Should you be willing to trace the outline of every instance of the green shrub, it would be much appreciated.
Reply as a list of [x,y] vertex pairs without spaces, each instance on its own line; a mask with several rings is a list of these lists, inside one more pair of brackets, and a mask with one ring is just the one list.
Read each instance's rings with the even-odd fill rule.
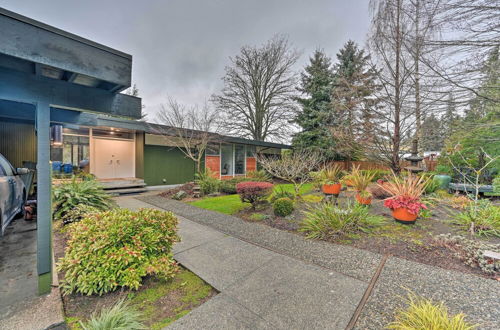
[[227,194],[236,194],[236,185],[239,183],[249,181],[254,181],[250,179],[243,177],[237,177],[227,180],[222,180],[220,183],[220,191]]
[[441,184],[441,182],[433,178],[428,182],[428,183],[425,188],[424,194],[429,195],[427,194],[431,194],[435,192],[440,188]]
[[294,208],[294,203],[292,199],[285,197],[278,199],[274,201],[273,206],[273,210],[275,215],[283,217],[290,215],[293,212]]
[[198,173],[196,174],[196,178],[195,182],[200,186],[200,190],[202,195],[206,195],[218,192],[220,187],[220,183],[221,181],[214,177],[213,173],[210,169],[206,168],[204,172]]
[[357,232],[368,232],[373,228],[382,224],[384,220],[383,217],[370,214],[367,207],[357,204],[349,204],[341,208],[328,203],[321,203],[323,204],[311,206],[305,213],[305,218],[302,222],[299,230],[306,233],[308,238],[318,238],[323,239],[334,238],[343,235],[353,234]]
[[468,323],[465,319],[465,315],[461,313],[454,315],[449,315],[448,310],[442,302],[438,303],[434,303],[430,300],[410,294],[408,298],[408,307],[405,309],[398,310],[395,317],[395,320],[388,325],[388,329],[407,330],[419,330],[423,329],[442,330],[470,330],[475,328],[478,326]]
[[260,213],[254,213],[250,215],[250,219],[256,221],[262,221],[268,219],[269,217],[268,215]]
[[79,222],[71,224],[68,231],[69,237],[64,257],[60,259],[58,269],[66,273],[61,285],[64,294],[76,292],[88,295],[97,294],[101,295],[121,287],[135,289],[139,288],[143,277],[147,275],[154,275],[161,279],[171,278],[177,270],[177,266],[171,255],[172,245],[179,240],[176,230],[178,220],[172,213],[151,209],[142,209],[136,212],[125,209],[116,209],[109,211],[88,215]]
[[489,236],[500,237],[500,207],[493,204],[487,200],[479,200],[476,202],[472,202],[468,204],[463,211],[455,215],[454,220],[455,223],[472,233],[475,233],[480,236]]
[[273,202],[274,203],[277,199],[286,198],[290,198],[288,199],[294,200],[296,196],[295,195],[293,192],[285,189],[281,186],[278,186],[276,189],[275,188],[271,197],[271,202]]
[[130,330],[147,329],[147,327],[142,323],[143,315],[125,301],[121,299],[118,303],[111,307],[102,309],[99,314],[93,314],[88,322],[79,322],[83,330],[108,330],[115,329]]
[[81,205],[78,205],[74,208],[66,212],[61,218],[63,224],[67,224],[80,221],[81,219],[90,214],[99,212],[102,211],[95,207],[83,204],[79,204]]
[[266,182],[270,182],[272,181],[272,177],[264,170],[257,170],[255,171],[249,171],[246,176],[246,177],[251,180],[248,181]]
[[69,211],[80,205],[84,205],[91,206],[100,210],[108,210],[113,204],[111,197],[103,190],[101,185],[98,181],[90,179],[81,181],[74,178],[70,181],[56,185],[53,190],[53,200],[54,218],[59,219],[65,215]]

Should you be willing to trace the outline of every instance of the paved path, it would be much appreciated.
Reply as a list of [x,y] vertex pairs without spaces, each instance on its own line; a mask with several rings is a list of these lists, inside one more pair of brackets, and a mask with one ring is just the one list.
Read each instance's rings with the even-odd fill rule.
[[465,311],[474,322],[481,322],[481,329],[499,329],[500,319],[500,283],[490,280],[391,257],[387,257],[366,251],[314,240],[307,240],[300,236],[255,223],[249,223],[235,217],[196,208],[187,204],[149,195],[137,198],[123,197],[117,199],[120,206],[135,209],[142,207],[154,207],[175,212],[180,218],[179,233],[183,240],[174,247],[174,257],[183,265],[195,273],[219,291],[218,295],[172,324],[169,329],[300,329],[308,328],[343,329],[352,326],[357,329],[382,329],[391,320],[395,309],[404,306],[403,297],[407,288],[421,295],[438,300],[444,300],[452,312]]

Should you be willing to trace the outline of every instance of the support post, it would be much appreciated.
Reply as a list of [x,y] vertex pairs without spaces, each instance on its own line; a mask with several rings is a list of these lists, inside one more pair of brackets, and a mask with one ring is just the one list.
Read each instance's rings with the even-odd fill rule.
[[52,275],[52,223],[51,200],[51,184],[50,161],[50,104],[41,102],[37,103],[36,116],[37,146],[37,262],[38,284],[38,294],[43,294],[50,293],[51,289]]

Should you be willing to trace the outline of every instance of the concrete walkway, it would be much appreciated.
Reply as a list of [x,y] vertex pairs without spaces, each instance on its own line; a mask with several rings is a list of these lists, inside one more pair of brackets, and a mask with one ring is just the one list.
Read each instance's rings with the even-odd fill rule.
[[445,301],[451,312],[465,312],[472,321],[481,323],[481,329],[499,329],[500,319],[500,283],[486,279],[433,267],[335,244],[305,239],[300,236],[255,223],[249,223],[235,217],[200,209],[186,204],[150,195],[137,198],[129,197],[116,198],[120,206],[135,209],[143,207],[153,207],[175,212],[180,218],[179,233],[183,240],[174,247],[174,256],[181,264],[195,273],[219,291],[218,295],[172,324],[169,329],[191,329],[195,328],[212,329],[293,329],[314,328],[337,329],[382,329],[392,319],[394,310],[403,306],[407,288],[429,298]]

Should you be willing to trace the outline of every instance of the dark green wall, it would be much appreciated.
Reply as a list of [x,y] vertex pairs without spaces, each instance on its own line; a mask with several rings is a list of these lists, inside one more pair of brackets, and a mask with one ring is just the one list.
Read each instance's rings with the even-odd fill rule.
[[185,157],[183,153],[175,147],[171,147],[151,145],[144,145],[144,179],[147,185],[154,185],[177,184],[189,182],[194,180],[195,164],[191,159]]
[[2,154],[11,162],[14,167],[22,167],[24,161],[36,162],[36,144],[35,129],[33,124],[10,120],[4,118],[0,118],[0,153]]

